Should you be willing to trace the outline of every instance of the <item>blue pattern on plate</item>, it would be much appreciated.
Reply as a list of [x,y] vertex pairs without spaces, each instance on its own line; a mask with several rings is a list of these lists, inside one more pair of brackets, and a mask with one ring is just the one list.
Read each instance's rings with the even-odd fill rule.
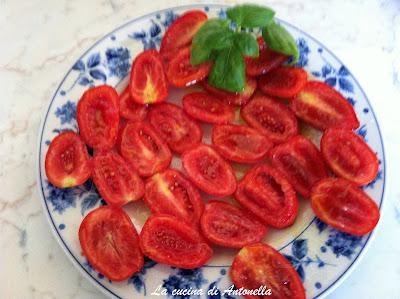
[[163,287],[167,290],[169,298],[181,299],[198,298],[198,296],[193,297],[186,295],[177,295],[173,296],[172,294],[173,290],[178,289],[200,289],[207,281],[203,275],[202,268],[198,268],[196,269],[177,269],[176,273],[168,276],[168,278],[163,280]]
[[143,293],[146,297],[147,293],[147,292],[145,280],[145,275],[148,269],[153,268],[157,263],[146,257],[145,256],[144,265],[141,271],[130,278],[128,280],[128,284],[132,284],[135,288],[137,292],[141,293],[143,289]]
[[129,71],[131,67],[131,57],[130,53],[128,49],[124,47],[119,47],[117,48],[108,48],[105,53],[106,57],[107,64],[110,76],[115,76],[121,79],[128,75]]
[[76,121],[76,103],[73,102],[69,100],[59,108],[58,106],[55,112],[55,115],[60,119],[61,125],[68,124],[69,124]]

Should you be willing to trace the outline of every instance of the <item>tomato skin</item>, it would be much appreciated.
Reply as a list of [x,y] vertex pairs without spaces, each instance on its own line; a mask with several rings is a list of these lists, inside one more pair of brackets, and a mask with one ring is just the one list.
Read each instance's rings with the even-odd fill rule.
[[321,152],[326,162],[334,173],[338,176],[346,179],[360,186],[370,183],[378,175],[379,163],[377,156],[361,137],[350,130],[335,128],[325,130],[321,140]]
[[182,165],[185,170],[188,177],[197,187],[208,194],[220,197],[233,194],[236,188],[236,178],[231,165],[224,160],[212,147],[202,144],[182,154]]
[[144,183],[136,172],[123,158],[116,153],[111,151],[109,152],[101,152],[95,153],[93,160],[93,181],[102,198],[106,201],[108,205],[112,205],[121,206],[131,201],[135,201],[141,198],[144,194]]
[[324,130],[331,127],[340,127],[350,129],[356,129],[360,125],[352,105],[336,90],[327,84],[319,81],[308,81],[301,91],[290,102],[290,107],[298,117],[315,128]]
[[160,54],[154,49],[149,49],[139,54],[135,59],[132,65],[129,88],[132,100],[139,104],[151,104],[164,101],[168,95],[168,83]]
[[379,209],[376,203],[364,192],[351,182],[347,180],[339,178],[327,178],[320,181],[313,187],[311,195],[311,205],[314,212],[322,221],[343,232],[354,235],[361,236],[367,234],[373,230],[379,221],[380,215]]
[[148,218],[140,234],[140,245],[144,254],[153,260],[157,262],[176,267],[187,269],[193,269],[204,265],[211,257],[213,252],[209,245],[206,243],[196,229],[184,221],[174,217],[165,215],[156,215]]
[[273,147],[273,143],[265,136],[254,129],[250,127],[231,124],[226,125],[217,125],[212,128],[212,142],[213,146],[221,156],[228,160],[243,163],[253,163],[261,160],[266,157],[269,150]]
[[235,195],[236,200],[244,207],[256,216],[265,224],[277,228],[283,228],[292,225],[296,219],[298,208],[298,201],[294,189],[284,176],[277,170],[267,165],[258,165],[249,170],[243,179],[239,183]]
[[148,177],[167,168],[171,161],[172,155],[167,145],[153,128],[152,126],[143,122],[128,122],[121,133],[121,139],[119,149],[122,156],[135,167],[140,176],[144,177]]
[[45,169],[48,180],[55,186],[59,188],[65,188],[77,186],[82,184],[90,177],[92,170],[91,162],[89,156],[86,146],[78,134],[72,131],[64,131],[52,140],[46,154],[45,163]]
[[193,92],[184,96],[182,100],[183,106],[184,111],[193,118],[207,123],[217,124],[221,124],[228,123],[234,120],[235,114],[233,108],[221,101],[216,97],[208,93],[204,92]]
[[295,67],[277,67],[266,74],[259,78],[258,82],[258,86],[262,92],[270,96],[282,98],[291,98],[297,95],[300,91],[305,85],[307,81],[307,73],[304,69]]
[[121,208],[107,206],[103,206],[91,211],[83,220],[79,229],[79,239],[83,254],[94,268],[109,279],[113,281],[124,281],[143,268],[144,258],[139,246],[139,236],[129,217]]
[[299,194],[306,198],[309,198],[312,186],[318,181],[327,177],[328,173],[322,156],[317,147],[308,139],[300,135],[298,135],[275,147],[270,154],[272,158],[272,165],[282,173],[288,180]]
[[189,118],[185,113],[182,108],[176,105],[168,103],[163,103],[152,107],[151,108],[149,114],[149,121],[153,127],[165,141],[167,143],[171,150],[177,153],[181,153],[195,146],[201,142],[202,136],[202,129],[197,123],[197,122]]
[[77,119],[80,135],[87,145],[96,150],[108,150],[112,148],[116,142],[119,122],[119,104],[118,95],[115,90],[115,89],[107,85],[100,85],[86,90],[78,102],[77,111]]
[[167,214],[184,220],[190,223],[198,223],[205,207],[198,191],[188,179],[186,179],[182,173],[173,169],[168,169],[155,174],[147,180],[145,187],[145,192],[144,201],[153,214]]
[[207,204],[201,218],[201,228],[204,235],[208,240],[217,245],[230,248],[241,248],[244,246],[261,241],[267,232],[267,228],[258,221],[253,219],[254,217],[244,210],[226,202],[211,200]]
[[276,101],[268,96],[254,96],[253,99],[241,109],[241,116],[247,124],[256,129],[268,137],[273,142],[277,144],[281,143],[294,136],[299,132],[297,119],[293,112],[283,104]]
[[147,115],[147,106],[145,105],[141,105],[136,103],[131,99],[130,92],[130,88],[128,85],[123,92],[119,97],[120,109],[120,116],[128,120],[133,121],[141,121],[145,119]]
[[[252,295],[243,296],[248,299],[266,298],[277,299],[306,299],[306,293],[300,277],[289,261],[283,255],[267,244],[258,243],[247,246],[241,249],[236,256],[230,269],[230,276],[235,285],[238,289],[242,288],[250,290],[255,290],[262,286],[265,286],[271,289],[271,295],[262,296]],[[259,275],[259,273],[268,273],[268,275]]]

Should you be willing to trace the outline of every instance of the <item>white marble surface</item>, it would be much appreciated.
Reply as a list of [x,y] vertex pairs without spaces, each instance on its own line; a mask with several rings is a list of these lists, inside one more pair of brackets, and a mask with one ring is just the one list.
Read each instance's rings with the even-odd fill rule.
[[[102,294],[79,274],[64,254],[51,232],[41,206],[36,186],[36,149],[38,128],[44,107],[67,70],[85,49],[104,34],[128,20],[156,9],[191,3],[191,1],[175,0],[154,1],[138,0],[57,0],[0,0],[0,191],[0,298],[103,298]],[[321,41],[341,58],[358,79],[371,101],[383,130],[387,159],[387,186],[384,210],[377,236],[363,260],[347,280],[327,298],[400,298],[400,154],[400,2],[396,0],[377,1],[351,0],[336,1],[330,0],[306,1],[302,0],[288,1],[261,1],[273,7],[279,16],[303,29]],[[237,1],[224,1],[230,3]]]

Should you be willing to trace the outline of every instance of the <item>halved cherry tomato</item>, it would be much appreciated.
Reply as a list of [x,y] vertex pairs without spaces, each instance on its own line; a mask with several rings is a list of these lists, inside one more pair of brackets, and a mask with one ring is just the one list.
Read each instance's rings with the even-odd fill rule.
[[242,106],[246,104],[249,100],[255,91],[257,87],[257,81],[250,77],[246,77],[246,83],[245,88],[242,92],[236,93],[218,89],[208,84],[206,80],[203,83],[204,88],[209,92],[213,94],[222,100],[230,105],[235,106]]
[[300,277],[289,261],[281,254],[269,245],[260,243],[247,246],[241,249],[234,259],[230,272],[230,276],[237,289],[243,288],[247,290],[256,290],[264,286],[271,289],[271,295],[245,295],[244,297],[248,299],[268,298],[275,299],[305,299],[306,295],[305,290]]
[[141,122],[128,122],[123,130],[121,134],[120,151],[121,155],[131,163],[138,172],[140,176],[147,177],[152,175],[167,168],[171,161],[172,155],[167,145],[153,128],[151,125]]
[[111,151],[109,152],[103,152],[95,153],[93,160],[93,180],[102,198],[110,205],[121,206],[131,201],[139,200],[144,195],[144,185],[142,180],[133,168],[120,156],[116,153]]
[[259,220],[268,225],[278,228],[283,228],[293,224],[297,215],[298,207],[298,201],[294,189],[284,176],[280,172],[268,165],[259,165],[251,169],[239,183],[235,195],[236,200],[247,209],[259,218]]
[[281,98],[291,98],[297,95],[300,91],[305,85],[307,81],[307,73],[304,69],[295,67],[279,67],[270,71],[266,74],[259,78],[258,85],[262,92],[270,96],[273,96]]
[[78,134],[71,131],[65,131],[56,137],[51,143],[46,154],[45,163],[45,169],[48,180],[55,186],[59,188],[64,188],[76,186],[82,184],[90,177],[92,169],[91,164],[86,146]]
[[173,169],[168,169],[162,172],[157,173],[148,179],[145,186],[145,192],[144,201],[153,214],[168,214],[185,220],[192,223],[198,223],[203,212],[204,208],[204,204],[196,187],[178,171]]
[[359,186],[367,184],[373,180],[377,176],[379,165],[378,159],[376,155],[368,145],[364,141],[361,137],[350,130],[335,128],[325,130],[321,140],[321,152],[326,162],[335,174],[352,182]]
[[90,212],[83,220],[79,229],[79,239],[83,254],[94,268],[109,279],[115,281],[123,281],[142,269],[144,262],[144,258],[139,246],[139,236],[129,217],[121,208],[107,206],[103,206]]
[[364,235],[372,231],[377,224],[380,216],[379,209],[376,203],[364,192],[351,182],[340,178],[327,178],[319,182],[313,187],[311,195],[311,205],[316,215],[324,222],[339,230],[350,234],[359,236]]
[[267,137],[256,130],[250,127],[240,125],[228,124],[226,125],[217,125],[213,127],[212,134],[212,142],[215,149],[225,158],[229,160],[241,163],[253,163],[262,160],[273,146],[273,144]]
[[246,74],[250,76],[258,76],[266,73],[275,68],[279,66],[289,58],[281,53],[275,52],[268,48],[262,37],[261,36],[256,39],[259,45],[259,57],[255,58],[245,57],[246,67]]
[[186,48],[190,45],[195,34],[200,28],[207,20],[207,15],[203,12],[199,10],[193,10],[185,13],[177,18],[169,27],[165,33],[161,42],[160,49],[160,53],[166,63],[174,57],[182,48]]
[[139,104],[150,104],[164,101],[168,95],[168,83],[160,54],[154,49],[149,49],[139,54],[135,59],[132,65],[129,88],[132,100]]
[[201,142],[202,136],[202,129],[194,120],[190,119],[180,107],[169,103],[162,103],[162,104],[151,107],[149,114],[149,120],[151,124],[168,145],[172,151],[179,153],[194,147]]
[[202,144],[182,154],[182,165],[186,172],[189,179],[199,188],[206,193],[216,196],[226,196],[234,193],[236,186],[236,179],[231,165],[224,160],[212,147]]
[[328,174],[322,155],[314,144],[310,140],[300,135],[287,140],[288,141],[277,146],[271,151],[272,165],[280,171],[282,172],[298,193],[307,198],[309,198],[312,186],[321,179],[326,178]]
[[259,222],[250,214],[246,211],[242,209],[225,202],[213,200],[207,203],[205,210],[201,218],[201,228],[205,237],[213,243],[224,247],[235,248],[242,248],[242,247],[250,244],[259,242],[265,235],[267,231],[267,228]]
[[118,95],[114,88],[106,85],[96,86],[85,91],[78,103],[77,110],[77,119],[80,135],[87,145],[96,150],[107,150],[112,148],[116,142],[119,122],[119,104]]
[[128,120],[135,121],[141,121],[145,119],[147,114],[147,107],[148,106],[135,103],[131,98],[130,93],[130,87],[128,86],[119,97],[120,109],[120,116]]
[[288,107],[283,104],[278,102],[273,99],[266,96],[255,96],[252,100],[241,109],[241,116],[245,121],[245,122],[265,135],[274,143],[281,143],[298,134],[298,123],[295,115]]
[[194,92],[184,96],[182,100],[183,108],[187,114],[196,119],[205,122],[209,123],[218,124],[228,123],[234,120],[235,116],[234,110],[228,105],[221,101],[216,97],[208,93],[204,92]]
[[212,64],[207,62],[199,65],[192,65],[190,62],[190,47],[180,50],[171,60],[167,68],[167,77],[170,84],[177,87],[183,87],[192,85],[206,78],[211,69]]
[[322,129],[326,129],[330,127],[341,127],[351,129],[359,128],[359,122],[352,106],[339,92],[327,84],[319,81],[308,81],[302,90],[290,102],[290,107],[299,118],[316,128]]
[[147,220],[140,234],[140,245],[144,254],[153,260],[157,262],[180,268],[191,269],[199,267],[205,264],[211,257],[213,253],[209,245],[205,242],[196,229],[184,221],[171,216],[161,215],[156,216],[150,216]]

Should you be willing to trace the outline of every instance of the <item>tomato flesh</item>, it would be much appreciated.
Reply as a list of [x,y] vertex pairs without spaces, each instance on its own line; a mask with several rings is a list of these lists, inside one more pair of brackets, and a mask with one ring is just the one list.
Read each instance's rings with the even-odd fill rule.
[[135,273],[140,271],[144,263],[144,258],[139,246],[139,237],[128,215],[122,209],[108,206],[103,206],[90,212],[83,220],[79,229],[79,239],[84,255],[95,269],[109,279],[115,281],[122,281],[127,279]]
[[205,264],[211,257],[213,253],[210,247],[203,239],[197,231],[197,230],[184,221],[171,216],[161,215],[156,216],[150,216],[147,220],[140,234],[140,245],[144,254],[153,260],[157,262],[176,267],[188,269],[196,268]]
[[147,114],[147,106],[138,104],[133,101],[130,95],[130,87],[128,86],[119,97],[120,109],[120,116],[128,120],[133,121],[141,121],[145,119]]
[[380,216],[379,209],[375,202],[364,192],[351,182],[340,178],[328,178],[318,182],[312,189],[311,198],[311,205],[316,215],[324,222],[339,230],[350,234],[359,236],[364,235],[372,231],[377,224]]

